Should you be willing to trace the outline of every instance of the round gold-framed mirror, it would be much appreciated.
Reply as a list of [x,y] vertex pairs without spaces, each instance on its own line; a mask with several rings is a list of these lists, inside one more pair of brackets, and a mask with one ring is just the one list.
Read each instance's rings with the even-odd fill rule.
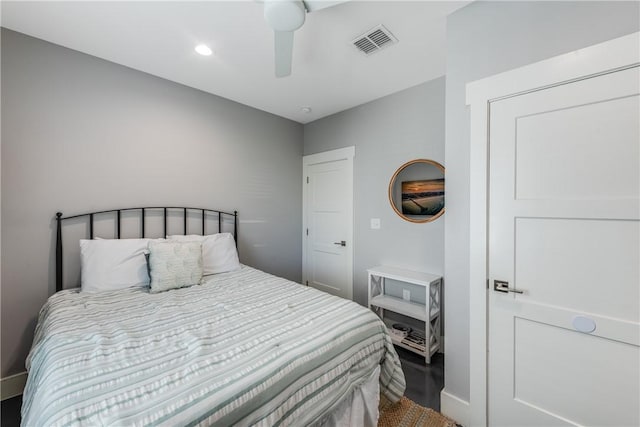
[[391,178],[388,191],[390,204],[395,212],[404,220],[416,223],[425,223],[433,221],[441,216],[445,211],[444,166],[436,161],[425,159],[416,159],[407,162],[398,168]]

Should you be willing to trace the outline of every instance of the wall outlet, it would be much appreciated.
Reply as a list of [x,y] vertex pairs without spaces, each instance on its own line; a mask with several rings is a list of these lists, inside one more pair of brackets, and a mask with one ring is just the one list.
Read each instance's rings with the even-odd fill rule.
[[380,229],[381,227],[381,222],[379,218],[371,218],[370,221],[370,225],[371,229]]
[[406,301],[410,301],[410,291],[406,289],[403,289],[403,299]]

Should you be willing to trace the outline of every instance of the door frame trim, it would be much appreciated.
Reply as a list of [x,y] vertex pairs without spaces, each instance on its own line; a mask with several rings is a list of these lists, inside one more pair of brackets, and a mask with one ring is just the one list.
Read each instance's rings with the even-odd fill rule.
[[488,295],[488,230],[489,208],[488,190],[489,154],[489,122],[491,102],[603,74],[638,65],[640,61],[640,31],[628,35],[548,59],[466,84],[466,103],[470,108],[470,200],[469,297],[470,375],[469,424],[473,426],[484,426],[488,425]]
[[308,170],[309,166],[316,164],[341,160],[347,160],[347,180],[345,187],[349,194],[347,205],[347,213],[351,220],[347,225],[346,239],[349,244],[346,251],[347,257],[347,269],[349,273],[347,277],[348,283],[347,282],[349,299],[353,300],[353,267],[354,249],[353,220],[354,216],[353,201],[353,179],[355,150],[355,146],[350,146],[344,148],[303,156],[303,173],[302,177],[303,183],[302,212],[303,210],[302,229],[302,279],[304,285],[308,280],[306,229],[308,228],[307,211],[308,193],[306,180],[308,176]]

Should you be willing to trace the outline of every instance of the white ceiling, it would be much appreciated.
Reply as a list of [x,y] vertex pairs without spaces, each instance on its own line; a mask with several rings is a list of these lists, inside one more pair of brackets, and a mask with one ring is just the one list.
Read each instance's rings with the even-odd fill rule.
[[[104,1],[39,2],[29,1],[2,1],[1,26],[214,94],[302,123],[306,123],[444,75],[445,71],[445,16],[470,2],[444,1],[352,1],[309,13],[305,25],[295,33],[292,73],[289,77],[277,79],[274,75],[273,34],[263,19],[263,4],[252,0],[190,2],[182,1]],[[400,42],[368,57],[354,49],[350,41],[378,24],[384,24]],[[204,57],[194,52],[194,45],[206,42],[214,51],[214,56]],[[313,109],[308,115],[300,111],[305,105]]]

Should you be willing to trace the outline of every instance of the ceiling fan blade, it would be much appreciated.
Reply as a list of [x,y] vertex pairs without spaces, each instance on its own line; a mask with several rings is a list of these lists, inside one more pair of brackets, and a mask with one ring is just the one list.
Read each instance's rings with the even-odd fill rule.
[[308,12],[312,12],[337,5],[345,2],[350,0],[303,0],[304,6]]
[[274,31],[275,49],[275,73],[276,77],[284,77],[291,74],[292,55],[293,47],[294,31]]

